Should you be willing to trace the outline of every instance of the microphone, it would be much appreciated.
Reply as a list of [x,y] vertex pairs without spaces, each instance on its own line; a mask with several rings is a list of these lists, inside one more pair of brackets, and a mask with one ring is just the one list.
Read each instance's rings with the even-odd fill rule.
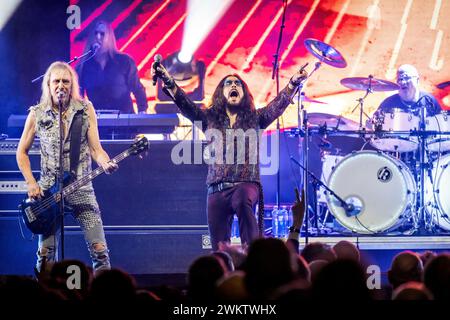
[[93,43],[91,46],[91,52],[94,54],[96,54],[97,50],[100,48],[100,44],[96,43]]
[[300,69],[299,72],[305,71],[304,70],[309,64],[309,62],[305,63]]
[[[362,203],[359,199],[355,197],[352,197],[346,201],[345,200],[345,204],[342,204],[343,209],[344,207],[345,212],[348,217],[356,216],[360,214],[362,209]],[[356,202],[356,206],[355,204]]]
[[61,101],[66,97],[66,93],[63,91],[59,91],[57,94],[58,100]]
[[[157,71],[157,67],[159,66],[161,61],[162,61],[162,57],[161,54],[156,54],[154,57],[155,64],[154,62],[153,66],[155,71]],[[155,73],[153,76],[153,86],[155,86],[158,78],[156,72]]]

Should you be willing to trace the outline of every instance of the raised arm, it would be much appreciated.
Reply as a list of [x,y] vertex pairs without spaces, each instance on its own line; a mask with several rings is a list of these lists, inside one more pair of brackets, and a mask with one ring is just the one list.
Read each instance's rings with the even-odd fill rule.
[[298,190],[296,187],[295,191],[295,194],[296,198],[295,202],[291,208],[293,218],[293,222],[292,226],[289,227],[289,232],[288,239],[299,241],[300,230],[301,230],[303,223],[305,215],[305,206],[306,208],[304,191],[302,188],[302,191],[301,198]]
[[151,70],[152,76],[156,76],[161,79],[164,84],[163,90],[167,95],[171,97],[179,109],[182,114],[187,118],[193,122],[198,121],[202,122],[202,128],[204,131],[207,127],[207,118],[205,112],[198,107],[187,95],[181,88],[177,86],[174,80],[165,68],[165,67],[160,64],[155,62],[152,66]]
[[20,139],[16,155],[17,164],[24,178],[27,185],[27,192],[29,197],[33,198],[37,198],[43,195],[43,193],[32,173],[30,161],[28,153],[33,143],[35,136],[35,128],[36,120],[35,111],[31,110],[28,115],[26,121],[22,135]]
[[292,98],[296,91],[296,88],[306,79],[308,75],[305,70],[302,69],[293,75],[288,84],[266,107],[257,110],[259,121],[260,127],[263,129],[267,128],[275,119],[282,115],[282,114],[291,102]]

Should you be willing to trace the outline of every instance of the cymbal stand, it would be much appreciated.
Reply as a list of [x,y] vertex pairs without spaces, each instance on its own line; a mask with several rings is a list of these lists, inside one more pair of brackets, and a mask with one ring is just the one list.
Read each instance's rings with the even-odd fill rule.
[[[309,168],[308,154],[309,150],[308,144],[309,138],[308,119],[307,112],[303,104],[303,99],[304,95],[303,90],[304,85],[309,79],[320,67],[324,58],[324,56],[321,60],[315,63],[315,68],[309,73],[307,77],[297,88],[294,93],[294,95],[298,92],[297,100],[298,116],[298,133],[304,132],[303,142],[299,133],[299,151],[300,159],[303,159],[303,164],[306,172],[308,172]],[[305,172],[303,175],[303,185],[305,201],[305,244],[309,243],[309,202],[308,181],[308,176]],[[301,68],[305,68],[307,64],[306,65]],[[303,158],[301,156],[303,153]]]
[[419,128],[420,134],[418,135],[419,143],[419,198],[417,212],[418,213],[416,230],[420,234],[425,234],[433,229],[433,219],[430,219],[430,223],[427,223],[426,219],[425,200],[424,198],[425,194],[425,171],[429,165],[426,161],[425,157],[426,127],[426,108],[427,104],[425,102],[425,105],[420,107],[420,121]]
[[362,117],[363,119],[363,113],[369,120],[370,118],[370,116],[366,113],[364,111],[364,101],[370,93],[373,93],[372,84],[372,82],[373,76],[371,75],[368,76],[369,80],[369,84],[366,90],[364,97],[357,99],[358,103],[355,107],[351,112],[352,114],[358,107],[360,108],[359,123],[359,128],[362,132],[363,128],[363,122]]

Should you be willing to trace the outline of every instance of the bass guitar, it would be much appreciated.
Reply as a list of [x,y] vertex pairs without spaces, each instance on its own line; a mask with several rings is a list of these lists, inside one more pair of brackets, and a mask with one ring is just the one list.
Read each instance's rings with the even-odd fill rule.
[[[56,220],[59,214],[59,208],[58,204],[62,198],[56,183],[49,189],[44,192],[44,196],[38,199],[28,198],[24,199],[19,206],[22,219],[29,230],[35,234],[47,234],[51,231]],[[70,182],[70,175],[66,174],[64,180],[64,186],[62,190],[62,196],[63,198],[77,190],[91,181],[98,176],[104,173],[104,169],[100,166],[88,174],[73,182]],[[137,155],[147,150],[148,150],[148,140],[143,136],[137,139],[129,148],[110,160],[112,162],[117,164],[131,155]]]

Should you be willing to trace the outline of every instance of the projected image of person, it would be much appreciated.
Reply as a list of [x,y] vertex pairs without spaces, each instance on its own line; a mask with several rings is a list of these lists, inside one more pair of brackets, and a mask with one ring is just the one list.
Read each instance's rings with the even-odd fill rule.
[[108,22],[100,21],[95,26],[87,41],[85,51],[94,50],[95,53],[93,57],[83,62],[77,67],[82,95],[86,94],[89,99],[96,107],[96,109],[118,110],[124,113],[133,113],[133,105],[130,93],[134,94],[139,112],[145,112],[147,109],[147,100],[145,90],[138,77],[138,71],[135,62],[129,55],[122,53],[117,49],[114,31]]
[[171,96],[183,115],[195,122],[200,122],[203,132],[221,132],[222,141],[214,141],[215,146],[211,155],[216,161],[208,161],[207,192],[207,217],[212,246],[213,250],[217,250],[220,242],[229,242],[234,213],[238,217],[241,242],[244,247],[261,234],[262,230],[258,234],[258,222],[255,216],[254,211],[259,199],[259,222],[263,219],[262,187],[260,181],[259,154],[259,143],[251,143],[251,133],[248,138],[244,137],[242,145],[244,150],[240,155],[239,148],[239,139],[232,136],[243,132],[247,133],[256,132],[255,137],[260,138],[259,133],[270,125],[275,119],[281,115],[290,103],[296,89],[307,76],[306,71],[300,70],[292,76],[288,84],[266,107],[256,110],[252,96],[245,81],[238,74],[229,74],[220,81],[215,90],[209,107],[205,110],[200,109],[175,82],[166,69],[160,64],[154,63],[152,67],[152,73],[161,79],[164,84],[164,91]]

